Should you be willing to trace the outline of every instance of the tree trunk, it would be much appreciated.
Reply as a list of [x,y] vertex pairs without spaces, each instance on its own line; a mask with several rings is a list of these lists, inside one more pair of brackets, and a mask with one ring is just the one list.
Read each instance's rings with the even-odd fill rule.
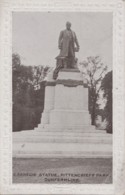
[[95,125],[96,113],[96,109],[97,95],[95,92],[96,91],[92,88],[90,88],[89,91],[89,111],[91,115],[91,124],[94,125]]
[[94,125],[95,125],[95,102],[93,102],[92,110],[91,117],[91,124]]
[[94,98],[93,97],[92,105],[91,118],[91,124],[94,125],[95,125],[96,113],[96,103],[97,99],[96,94]]

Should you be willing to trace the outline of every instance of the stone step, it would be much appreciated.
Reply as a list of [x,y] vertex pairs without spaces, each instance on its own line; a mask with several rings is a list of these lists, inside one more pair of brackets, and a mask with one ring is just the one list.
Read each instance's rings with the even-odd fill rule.
[[96,144],[78,143],[61,143],[57,145],[56,143],[48,143],[50,144],[42,143],[14,143],[13,150],[13,156],[23,158],[23,157],[28,158],[35,158],[51,157],[55,157],[55,156],[60,158],[69,157],[77,158],[78,157],[86,157],[91,158],[93,157],[98,158],[98,157],[102,158],[111,157],[112,155],[112,147],[111,143],[110,145],[101,144],[101,145]]
[[103,134],[99,133],[101,134],[97,133],[99,134],[95,133],[86,133],[82,132],[84,133],[80,132],[76,133],[77,132],[28,132],[30,133],[24,132],[21,132],[17,133],[13,133],[13,137],[20,137],[18,138],[23,137],[45,137],[43,136],[52,137],[81,137],[79,138],[84,137],[93,137],[98,138],[96,137],[108,138],[112,138],[112,135],[110,134],[105,134],[105,133]]
[[28,137],[16,137],[14,138],[14,142],[24,142],[39,143],[92,143],[103,144],[101,143],[106,144],[111,144],[112,142],[112,138],[110,137],[102,138],[104,137],[79,137],[67,136],[69,137],[64,136],[60,137],[62,136],[39,136],[37,137],[32,136]]
[[68,139],[66,138],[73,139],[92,139],[103,140],[101,139],[107,140],[105,139],[110,140],[112,140],[112,136],[105,135],[103,136],[99,135],[101,136],[91,135],[72,135],[74,134],[68,135],[58,135],[54,134],[56,135],[48,134],[43,134],[39,135],[24,135],[18,136],[20,135],[14,135],[13,137],[14,139],[18,138],[18,139],[22,138],[21,139],[25,138],[28,139],[26,138],[35,139],[50,138],[55,139],[53,138],[60,139]]
[[13,137],[32,137],[30,136],[37,137],[42,137],[46,136],[51,137],[49,136],[54,137],[58,137],[56,136],[61,137],[97,137],[108,138],[113,136],[111,134],[101,133],[96,133],[80,132],[51,132],[47,131],[49,132],[45,131],[44,132],[40,131],[42,132],[31,131],[33,132],[29,131],[24,131],[22,132],[15,132],[13,133]]
[[107,134],[106,130],[98,130],[94,128],[75,128],[69,129],[71,128],[64,129],[66,128],[46,128],[48,127],[44,128],[40,127],[42,128],[36,128],[32,131],[41,132],[66,132],[81,133],[103,133]]
[[44,128],[43,125],[39,124],[38,127],[37,127],[33,130],[41,131],[45,131],[43,130],[50,131],[95,131],[95,129],[96,131],[95,126],[90,125],[86,125],[82,126],[83,125],[75,126],[67,126],[53,125],[47,125],[49,124],[44,125]]

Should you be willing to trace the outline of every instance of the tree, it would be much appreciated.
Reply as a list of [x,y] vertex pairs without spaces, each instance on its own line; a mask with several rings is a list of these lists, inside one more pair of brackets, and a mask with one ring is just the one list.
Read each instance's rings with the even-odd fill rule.
[[50,68],[51,67],[47,66],[44,67],[40,65],[38,66],[34,66],[32,70],[33,70],[33,83],[34,87],[37,91],[38,88],[39,90],[40,84],[44,79],[47,75],[48,72]]
[[14,69],[20,66],[21,64],[21,62],[19,54],[15,53],[13,53],[12,56],[12,65],[13,69]]
[[25,66],[21,64],[21,62],[20,55],[14,53],[12,56],[12,61],[13,81],[13,127],[14,131],[16,131],[24,129],[32,129],[40,122],[41,112],[43,111],[44,103],[44,96],[45,84],[44,79],[46,76],[49,69],[49,67],[40,65],[38,66]]
[[14,104],[17,100],[17,102],[23,105],[25,104],[32,105],[33,107],[34,103],[34,90],[40,89],[40,84],[44,79],[47,74],[49,68],[50,67],[46,66],[45,67],[41,65],[37,66],[25,66],[21,64],[21,62],[19,54],[15,53],[12,56],[13,77],[13,98]]
[[103,92],[103,96],[106,100],[106,104],[104,108],[104,116],[102,117],[106,118],[106,119],[108,123],[107,127],[107,131],[110,133],[112,133],[112,71],[111,71],[107,73],[103,79],[101,85],[101,89],[102,89],[104,93]]
[[79,64],[79,68],[83,75],[84,82],[88,85],[89,89],[89,110],[91,115],[92,125],[95,125],[96,113],[96,111],[98,107],[98,100],[101,88],[101,82],[103,79],[105,75],[107,70],[107,66],[104,64],[102,62],[99,56],[94,56],[96,57],[91,56],[89,57],[87,57],[87,59]]
[[[33,88],[32,83],[33,79],[32,68],[31,66],[24,66],[21,64],[21,60],[19,54],[15,54],[15,52],[12,56],[12,63],[13,79],[13,103],[15,104],[16,102],[22,104],[22,105],[26,104],[26,98],[25,98],[27,94],[27,92],[28,90]],[[30,102],[30,99],[29,100]]]

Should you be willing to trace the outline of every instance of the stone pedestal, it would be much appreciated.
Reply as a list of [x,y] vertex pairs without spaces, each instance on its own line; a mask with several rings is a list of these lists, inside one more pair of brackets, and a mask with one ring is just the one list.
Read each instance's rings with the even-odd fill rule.
[[103,130],[96,130],[94,126],[91,125],[90,115],[88,111],[88,89],[83,80],[81,73],[77,69],[72,69],[68,70],[62,69],[59,73],[57,80],[52,80],[52,72],[48,76],[48,80],[46,84],[45,93],[45,101],[44,110],[41,118],[41,122],[36,129],[31,131],[13,132],[13,156],[21,158],[21,157],[26,158],[26,157],[33,158],[41,158],[45,157],[60,158],[79,158],[88,157],[92,158],[103,157],[112,157],[112,136],[108,134]]
[[38,127],[38,130],[42,131],[44,129],[50,129],[50,132],[53,127],[59,129],[57,130],[62,130],[63,127],[69,129],[77,129],[77,127],[79,127],[83,129],[87,126],[89,127],[91,124],[90,115],[88,111],[88,89],[86,85],[83,82],[82,74],[76,69],[62,69],[59,73],[58,77],[56,81],[52,80],[49,78],[46,84],[45,95],[45,100],[44,111],[42,115],[41,123]]

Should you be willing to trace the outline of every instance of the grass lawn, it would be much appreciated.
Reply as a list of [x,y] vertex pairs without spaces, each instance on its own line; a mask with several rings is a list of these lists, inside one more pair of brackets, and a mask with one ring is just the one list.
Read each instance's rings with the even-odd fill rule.
[[57,183],[64,184],[62,183],[71,184],[75,183],[80,184],[98,184],[103,183],[108,184],[112,183],[112,159],[110,158],[104,158],[106,159],[100,158],[67,158],[63,159],[59,158],[35,158],[31,159],[27,158],[13,158],[13,183],[49,183],[47,184]]

